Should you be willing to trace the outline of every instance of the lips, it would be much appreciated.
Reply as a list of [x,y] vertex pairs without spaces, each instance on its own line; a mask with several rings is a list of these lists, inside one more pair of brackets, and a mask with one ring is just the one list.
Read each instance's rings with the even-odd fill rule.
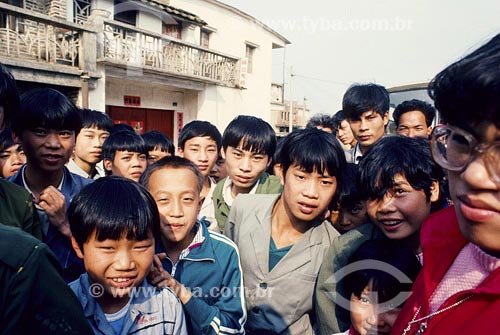
[[199,169],[199,170],[204,171],[206,171],[208,169],[208,165],[197,165]]
[[114,278],[109,278],[112,288],[113,287],[121,289],[129,287],[133,285],[134,283],[135,277],[116,277]]
[[469,221],[477,223],[480,223],[489,221],[499,217],[500,214],[497,210],[481,201],[476,201],[469,199],[466,197],[458,197],[458,206],[461,213],[464,218]]
[[377,220],[382,224],[382,228],[387,231],[389,232],[397,230],[402,224],[403,222],[403,220],[397,219],[384,219],[382,220]]
[[317,206],[305,203],[299,203],[298,205],[301,212],[305,214],[309,214],[313,213],[313,212],[317,207]]
[[359,140],[362,141],[366,141],[370,139],[371,137],[371,135],[361,135],[360,137],[359,135]]
[[50,164],[55,164],[59,163],[62,159],[62,155],[52,154],[45,154],[41,156],[43,160]]
[[251,177],[243,176],[236,176],[235,179],[239,181],[241,183],[247,183],[253,179]]

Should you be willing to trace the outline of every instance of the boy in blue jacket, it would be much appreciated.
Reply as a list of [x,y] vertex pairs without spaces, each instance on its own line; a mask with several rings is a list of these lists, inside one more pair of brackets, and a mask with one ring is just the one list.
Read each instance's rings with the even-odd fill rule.
[[172,156],[163,158],[150,166],[141,178],[141,183],[148,188],[158,206],[161,219],[160,229],[161,235],[156,247],[155,265],[157,269],[152,271],[150,278],[152,284],[158,287],[169,287],[177,294],[183,305],[187,320],[189,332],[196,335],[213,334],[244,334],[244,325],[246,320],[245,303],[241,269],[238,251],[234,243],[221,234],[208,230],[206,222],[197,220],[202,201],[200,194],[204,179],[201,173],[194,163],[184,158]]

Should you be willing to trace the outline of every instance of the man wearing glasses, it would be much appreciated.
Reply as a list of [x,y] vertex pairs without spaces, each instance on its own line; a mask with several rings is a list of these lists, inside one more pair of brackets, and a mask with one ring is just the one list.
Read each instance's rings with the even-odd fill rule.
[[430,85],[430,93],[445,122],[434,129],[431,135],[431,148],[435,161],[448,171],[450,193],[455,205],[433,215],[424,223],[421,233],[421,242],[424,253],[423,269],[413,286],[412,293],[392,330],[392,334],[497,334],[500,327],[500,221],[500,35],[496,35],[492,40],[461,60],[449,66],[435,77]]

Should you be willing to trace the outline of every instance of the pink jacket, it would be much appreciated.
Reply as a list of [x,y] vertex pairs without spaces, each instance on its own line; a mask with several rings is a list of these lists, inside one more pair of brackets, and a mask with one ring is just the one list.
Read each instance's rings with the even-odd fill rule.
[[[424,265],[412,288],[412,294],[404,306],[390,334],[403,334],[410,321],[429,315],[429,302],[432,294],[452,264],[458,254],[467,242],[460,232],[453,206],[434,214],[425,221],[421,230],[421,240],[424,256]],[[457,305],[430,318],[415,323],[406,334],[415,334],[419,329],[421,323],[426,322],[427,326],[424,334],[498,334],[500,330],[500,268],[492,272],[479,286],[474,289],[460,292],[448,298],[438,310],[442,310],[448,306],[455,304],[465,298],[470,297]]]

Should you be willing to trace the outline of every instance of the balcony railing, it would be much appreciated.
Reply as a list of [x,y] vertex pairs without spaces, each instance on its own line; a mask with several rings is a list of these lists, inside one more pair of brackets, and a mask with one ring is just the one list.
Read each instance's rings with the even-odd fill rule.
[[41,14],[4,4],[0,2],[0,55],[14,58],[31,60],[74,67],[78,67],[79,63],[81,40],[83,29],[76,25]]
[[238,59],[191,44],[170,39],[162,35],[148,32],[119,22],[105,20],[103,38],[103,58],[109,62],[142,67],[147,67],[165,72],[208,80],[232,86],[236,86],[238,73]]

